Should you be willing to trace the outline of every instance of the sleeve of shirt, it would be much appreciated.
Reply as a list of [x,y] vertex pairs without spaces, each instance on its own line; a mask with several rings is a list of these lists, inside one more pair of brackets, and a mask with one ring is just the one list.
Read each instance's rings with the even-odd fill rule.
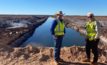
[[97,33],[95,36],[95,39],[98,39],[100,37],[101,33],[101,27],[99,22],[96,22],[94,26],[95,26],[95,31],[96,29]]
[[66,29],[64,27],[64,35],[66,33]]
[[[64,27],[64,35],[66,33],[66,29]],[[63,19],[62,20],[64,23]]]
[[[87,29],[86,32],[86,38],[88,39],[87,33]],[[86,29],[86,24],[84,28]]]
[[54,30],[57,24],[57,21],[55,20],[53,20],[52,23],[50,30],[52,35],[56,34],[55,33]]

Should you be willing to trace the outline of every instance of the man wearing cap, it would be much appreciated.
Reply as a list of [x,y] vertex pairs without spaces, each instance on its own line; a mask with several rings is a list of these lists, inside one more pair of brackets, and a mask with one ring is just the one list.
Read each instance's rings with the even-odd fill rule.
[[54,58],[56,65],[59,65],[59,62],[63,62],[63,61],[60,57],[60,51],[62,44],[63,37],[65,36],[65,26],[62,18],[64,14],[63,15],[62,11],[60,11],[57,13],[54,14],[58,17],[54,20],[53,19],[52,25],[50,29],[52,36],[53,34],[54,40]]
[[101,29],[100,24],[94,17],[93,13],[88,13],[87,15],[89,20],[86,25],[87,35],[86,39],[85,37],[86,45],[86,50],[87,58],[82,60],[84,62],[90,62],[90,49],[92,49],[92,53],[94,54],[94,58],[92,63],[90,64],[93,65],[97,65],[98,57],[98,49],[97,51],[98,47],[99,39],[101,33]]

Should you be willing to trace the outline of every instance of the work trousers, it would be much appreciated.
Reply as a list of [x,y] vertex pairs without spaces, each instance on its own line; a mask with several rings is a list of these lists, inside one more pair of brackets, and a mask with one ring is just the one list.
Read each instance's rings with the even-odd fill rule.
[[55,39],[54,37],[54,59],[57,63],[58,59],[60,59],[60,50],[62,45],[63,35],[59,36],[56,36],[59,38]]
[[94,56],[93,62],[97,62],[98,60],[98,47],[99,39],[95,40],[97,41],[92,40],[92,41],[87,40],[86,46],[86,50],[87,58],[90,58],[90,49],[92,49],[92,54],[93,52]]

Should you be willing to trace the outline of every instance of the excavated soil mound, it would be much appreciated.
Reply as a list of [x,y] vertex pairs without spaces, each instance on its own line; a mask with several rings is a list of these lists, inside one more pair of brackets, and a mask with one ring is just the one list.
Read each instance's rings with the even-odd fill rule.
[[[15,47],[13,48],[9,46],[2,44],[0,44],[0,65],[54,65],[54,48],[52,47],[38,47],[36,48],[29,45],[23,48],[19,47]],[[81,47],[77,46],[79,47],[75,46],[71,46],[73,47],[64,47],[61,49],[61,53],[60,57],[66,62],[60,63],[60,65],[88,65],[91,63],[82,63],[84,62],[80,61],[86,57],[85,48],[86,47]],[[107,61],[107,46],[99,46],[98,50],[99,54],[99,60],[98,58],[99,65],[106,65]],[[91,52],[91,62],[93,58],[93,55]]]

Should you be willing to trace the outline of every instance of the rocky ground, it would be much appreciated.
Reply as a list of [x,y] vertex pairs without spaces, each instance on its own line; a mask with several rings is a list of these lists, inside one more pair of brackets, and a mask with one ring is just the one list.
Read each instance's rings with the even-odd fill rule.
[[[49,16],[20,16],[16,15],[18,16],[0,16],[0,35],[1,33],[0,38],[0,42],[4,44],[11,45],[12,45],[12,43],[16,41],[16,40],[20,38],[24,35],[27,34],[26,36],[27,38],[27,35],[32,34],[33,34],[33,33],[35,29],[36,28],[46,21],[48,17]],[[20,44],[16,46],[20,46],[21,44],[22,42],[20,42]],[[22,41],[20,40],[17,42]],[[22,40],[24,43],[25,39],[24,41]]]
[[[23,48],[14,47],[13,49],[12,47],[2,44],[0,44],[0,65],[55,65],[54,62],[54,48],[52,47],[39,47],[35,48],[29,45]],[[82,63],[84,62],[80,61],[86,57],[85,48],[86,47],[81,47],[74,46],[70,47],[64,47],[61,49],[61,53],[60,57],[66,62],[60,63],[60,65],[88,65],[91,63]],[[107,46],[99,46],[98,50],[99,52],[98,65],[107,65]],[[91,62],[93,59],[93,55],[91,52]]]
[[[67,16],[63,17],[63,18],[65,22],[66,27],[72,28],[73,29],[80,33],[82,35],[86,35],[86,30],[85,26],[88,21],[88,18],[85,16]],[[107,44],[107,16],[96,16],[95,19],[97,19],[100,23],[102,31],[102,33],[100,37],[100,42],[104,44]]]

